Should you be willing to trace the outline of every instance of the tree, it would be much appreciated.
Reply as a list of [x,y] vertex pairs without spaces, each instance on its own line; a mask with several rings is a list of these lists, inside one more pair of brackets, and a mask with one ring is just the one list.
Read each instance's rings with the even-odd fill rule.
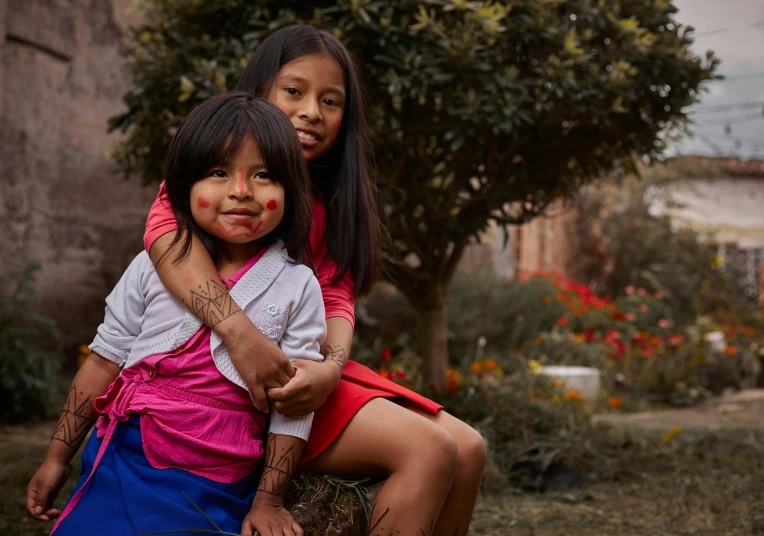
[[709,52],[703,60],[691,54],[692,30],[674,21],[676,10],[669,0],[517,0],[500,2],[456,0],[345,0],[316,2],[249,0],[142,0],[148,23],[134,31],[135,47],[131,55],[135,87],[126,94],[127,111],[110,124],[128,133],[115,155],[125,171],[151,181],[161,178],[161,158],[174,126],[198,101],[234,85],[255,46],[272,30],[301,20],[331,29],[355,53],[367,79],[380,186],[385,198],[384,212],[393,240],[387,273],[421,315],[426,379],[437,384],[444,378],[447,360],[446,291],[468,242],[493,221],[502,226],[525,222],[537,215],[555,198],[572,194],[583,185],[616,167],[631,168],[633,155],[660,156],[668,141],[683,129],[687,119],[682,109],[696,101],[703,82],[712,78],[717,62]]

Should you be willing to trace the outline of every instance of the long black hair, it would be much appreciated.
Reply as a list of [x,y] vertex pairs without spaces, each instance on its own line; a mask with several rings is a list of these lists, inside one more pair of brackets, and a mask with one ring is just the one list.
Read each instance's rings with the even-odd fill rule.
[[354,294],[366,294],[378,275],[379,265],[379,239],[381,231],[374,187],[368,171],[368,147],[364,98],[357,66],[349,52],[339,40],[329,33],[309,25],[293,25],[281,29],[268,36],[256,49],[237,86],[239,90],[250,91],[261,97],[267,97],[281,68],[286,64],[303,56],[318,54],[329,54],[344,72],[346,96],[342,125],[332,148],[324,155],[308,165],[315,191],[321,194],[326,206],[326,243],[329,255],[337,262],[339,269],[333,281],[338,282],[348,270],[354,278]]
[[175,256],[176,262],[187,256],[191,249],[192,235],[197,235],[215,260],[218,252],[218,239],[207,233],[194,221],[191,210],[191,187],[205,177],[212,169],[225,163],[235,156],[244,142],[250,137],[258,148],[270,178],[285,188],[285,209],[283,219],[276,228],[265,237],[267,244],[282,238],[290,256],[297,262],[303,261],[310,234],[312,204],[310,179],[295,129],[283,112],[270,102],[247,92],[231,91],[212,97],[198,106],[184,119],[169,146],[165,161],[165,181],[168,197],[181,232],[177,233],[167,252],[179,248]]

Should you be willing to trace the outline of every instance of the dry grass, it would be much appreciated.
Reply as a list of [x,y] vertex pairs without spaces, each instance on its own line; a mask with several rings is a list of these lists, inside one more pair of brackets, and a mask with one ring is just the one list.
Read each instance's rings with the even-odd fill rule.
[[[473,523],[473,535],[558,536],[736,536],[764,534],[764,436],[756,431],[690,435],[682,434],[669,444],[658,442],[612,441],[600,464],[596,458],[586,464],[594,469],[597,479],[593,486],[568,492],[552,492],[536,495],[513,491],[500,496],[485,496],[479,501]],[[33,536],[47,534],[49,528],[28,517],[24,510],[24,491],[27,481],[43,457],[53,423],[0,429],[0,533],[4,536]],[[333,483],[316,480],[304,489],[305,502],[334,500]],[[338,508],[360,514],[360,505],[351,506],[338,502]],[[79,471],[77,467],[61,497],[67,497]]]

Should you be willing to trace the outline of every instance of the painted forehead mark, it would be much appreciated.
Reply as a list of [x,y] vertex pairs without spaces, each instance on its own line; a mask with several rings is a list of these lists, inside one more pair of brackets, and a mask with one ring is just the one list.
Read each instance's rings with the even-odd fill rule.
[[276,210],[278,207],[278,202],[274,199],[272,199],[268,201],[266,205],[267,209],[272,210]]
[[197,200],[198,207],[202,209],[207,209],[210,205],[209,201],[204,198],[205,197],[199,196]]

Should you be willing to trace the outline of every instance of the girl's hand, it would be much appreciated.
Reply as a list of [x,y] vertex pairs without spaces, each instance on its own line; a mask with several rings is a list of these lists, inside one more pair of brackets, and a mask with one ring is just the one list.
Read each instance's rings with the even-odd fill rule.
[[281,415],[292,418],[304,416],[319,409],[337,386],[341,375],[337,366],[330,362],[318,362],[310,360],[299,359],[292,362],[296,370],[295,376],[283,387],[268,390],[268,396],[276,409]]
[[283,500],[277,497],[269,496],[265,499],[261,498],[258,493],[251,509],[244,519],[241,532],[243,536],[250,536],[256,531],[261,536],[304,536],[303,530],[290,514],[283,506]]
[[273,342],[260,332],[244,314],[236,314],[217,325],[215,329],[226,345],[232,363],[248,387],[256,408],[261,411],[268,412],[268,400],[266,396],[266,390],[285,385],[295,373],[294,368],[284,354]]
[[34,475],[27,486],[26,503],[26,509],[31,516],[40,521],[47,522],[59,516],[61,512],[51,506],[60,491],[68,479],[70,470],[68,464],[46,459]]

